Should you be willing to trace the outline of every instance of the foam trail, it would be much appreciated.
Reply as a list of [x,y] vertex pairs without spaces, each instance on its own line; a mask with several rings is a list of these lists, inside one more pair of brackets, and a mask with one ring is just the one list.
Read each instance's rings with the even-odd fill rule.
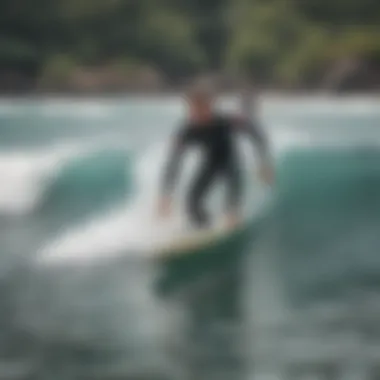
[[158,224],[154,216],[154,208],[156,200],[157,185],[161,167],[164,159],[165,146],[161,145],[156,149],[151,150],[148,155],[144,156],[137,165],[136,172],[137,186],[140,190],[133,204],[120,207],[106,216],[93,220],[80,228],[75,230],[70,230],[65,234],[46,246],[41,252],[38,259],[39,263],[59,263],[75,261],[89,262],[88,260],[108,258],[112,255],[118,255],[126,250],[130,252],[138,251],[139,253],[151,251],[157,243],[172,236],[173,228],[182,229],[182,223],[178,213],[170,222]]
[[[172,217],[167,221],[157,220],[154,212],[158,193],[162,166],[165,162],[168,148],[167,143],[159,143],[146,154],[142,156],[136,166],[135,177],[137,183],[138,193],[132,205],[126,205],[108,214],[90,222],[77,229],[68,231],[42,249],[38,259],[39,263],[52,264],[79,262],[86,263],[90,261],[108,258],[113,255],[128,254],[154,254],[154,249],[163,244],[168,243],[175,235],[187,233],[188,227],[183,215],[184,196],[186,185],[191,173],[199,163],[199,155],[197,151],[192,152],[184,164],[184,179],[181,183],[178,190],[178,203],[174,210]],[[249,194],[257,204],[257,212],[262,206],[259,196],[263,194],[259,191],[251,190]],[[221,190],[212,200],[214,206],[223,199]]]

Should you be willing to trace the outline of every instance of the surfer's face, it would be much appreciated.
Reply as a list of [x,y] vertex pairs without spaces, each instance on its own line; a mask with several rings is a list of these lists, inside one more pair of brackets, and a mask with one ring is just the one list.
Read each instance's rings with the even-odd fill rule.
[[200,94],[196,94],[188,99],[190,117],[193,121],[201,123],[206,122],[212,117],[214,101],[213,97],[210,95]]

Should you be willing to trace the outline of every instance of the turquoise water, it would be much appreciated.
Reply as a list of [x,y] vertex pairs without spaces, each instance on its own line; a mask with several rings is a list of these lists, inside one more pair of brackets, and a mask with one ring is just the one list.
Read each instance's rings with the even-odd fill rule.
[[[236,378],[278,371],[303,361],[319,363],[333,334],[338,334],[334,341],[338,346],[328,356],[330,360],[350,342],[351,349],[347,354],[352,367],[340,369],[340,375],[365,372],[371,363],[364,365],[351,359],[376,350],[366,346],[367,335],[374,337],[378,328],[376,321],[380,236],[380,109],[378,101],[369,99],[263,99],[262,118],[274,147],[278,177],[271,204],[255,228],[246,256],[233,251],[234,260],[220,270],[200,276],[197,269],[161,294],[156,289],[164,268],[137,253],[129,238],[139,239],[139,211],[129,214],[137,202],[148,205],[156,191],[155,183],[168,137],[182,115],[179,99],[111,99],[1,100],[0,105],[0,293],[0,375],[9,379],[33,377],[43,379],[185,378],[187,373],[196,378]],[[289,348],[288,340],[296,338],[307,341],[308,349]],[[262,351],[269,341],[274,348],[288,347],[275,355],[272,349]],[[335,323],[333,333],[325,331],[325,323]],[[245,188],[249,196],[255,193],[254,183]],[[234,102],[226,100],[225,106],[234,108]],[[359,333],[360,339],[350,339]]]

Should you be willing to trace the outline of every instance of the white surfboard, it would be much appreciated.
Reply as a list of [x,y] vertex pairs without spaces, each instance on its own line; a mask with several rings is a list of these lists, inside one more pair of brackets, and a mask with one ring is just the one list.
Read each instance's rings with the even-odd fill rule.
[[227,236],[240,227],[240,223],[239,225],[233,228],[226,225],[221,225],[214,227],[202,230],[197,230],[183,235],[179,235],[175,238],[170,240],[158,247],[157,246],[156,252],[157,256],[162,257],[168,257],[176,255],[181,255],[185,254],[190,251],[204,248],[209,245],[215,243],[219,240],[226,236]]

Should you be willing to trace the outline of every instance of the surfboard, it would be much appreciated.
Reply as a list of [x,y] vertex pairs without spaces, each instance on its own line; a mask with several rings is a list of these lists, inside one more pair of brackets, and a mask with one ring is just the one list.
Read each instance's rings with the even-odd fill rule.
[[196,250],[201,249],[213,244],[235,232],[243,224],[240,224],[234,227],[230,227],[225,225],[206,229],[202,230],[197,230],[184,235],[180,235],[172,239],[168,242],[157,249],[158,256],[163,256],[170,257],[170,256],[186,254],[187,252]]

